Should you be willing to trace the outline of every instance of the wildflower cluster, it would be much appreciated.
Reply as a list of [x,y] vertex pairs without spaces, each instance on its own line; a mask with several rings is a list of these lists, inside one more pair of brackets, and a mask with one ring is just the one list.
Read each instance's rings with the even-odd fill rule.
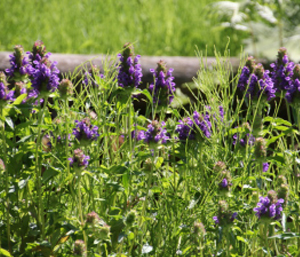
[[255,97],[259,97],[261,93],[266,94],[268,102],[275,97],[275,94],[280,95],[282,91],[286,99],[289,103],[298,103],[298,97],[300,94],[300,65],[290,61],[287,52],[287,48],[281,47],[278,51],[277,60],[270,65],[271,70],[265,70],[261,64],[256,64],[253,57],[249,57],[246,62],[246,64],[243,68],[241,74],[238,84],[238,88],[243,91],[248,87],[247,93],[246,94],[247,96],[251,95],[251,98]]

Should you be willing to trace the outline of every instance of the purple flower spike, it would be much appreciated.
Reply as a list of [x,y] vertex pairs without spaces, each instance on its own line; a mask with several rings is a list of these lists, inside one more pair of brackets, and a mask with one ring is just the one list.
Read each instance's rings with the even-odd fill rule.
[[264,164],[263,162],[263,172],[267,172],[269,168],[269,163],[265,162]]
[[283,210],[282,205],[284,202],[284,200],[282,199],[278,199],[277,202],[273,203],[267,195],[266,197],[262,197],[258,198],[261,200],[257,203],[257,207],[253,209],[255,213],[256,216],[260,219],[264,217],[267,218],[272,218],[276,220],[280,219],[282,210]]
[[137,55],[133,60],[133,46],[128,43],[124,45],[123,49],[123,53],[118,55],[120,59],[119,71],[118,76],[118,83],[120,87],[125,88],[132,88],[130,89],[136,88],[141,84],[142,72],[141,65],[138,63],[141,55]]
[[97,140],[97,139],[99,136],[98,131],[98,127],[92,125],[89,118],[85,118],[81,121],[75,120],[76,126],[77,127],[73,129],[73,133],[71,134],[75,135],[76,139],[81,142],[87,142],[93,140]]
[[[18,77],[21,75],[22,77],[28,75],[28,76],[32,76],[34,72],[34,70],[31,64],[29,64],[29,60],[27,56],[25,54],[23,47],[20,45],[16,45],[14,49],[14,54],[10,55],[10,64],[12,66],[8,69],[6,69],[6,73],[11,77]],[[20,79],[17,80],[20,81]]]
[[211,125],[210,118],[208,112],[204,115],[199,114],[196,110],[193,114],[193,121],[192,119],[188,117],[181,120],[179,120],[179,125],[177,125],[176,131],[179,135],[179,139],[182,140],[190,139],[195,139],[196,135],[200,133],[199,132],[200,130],[202,134],[203,133],[206,138],[210,138],[211,134]]
[[251,97],[251,99],[258,99],[262,95],[266,97],[267,101],[269,101],[275,97],[276,90],[273,80],[270,78],[268,69],[266,72],[261,64],[256,64],[253,57],[249,57],[246,63],[246,65],[242,70],[239,81],[237,87],[242,91],[246,90],[248,86],[248,89],[246,95],[247,97]]
[[289,58],[288,57],[286,48],[283,47],[279,49],[276,62],[271,64],[270,67],[272,68],[271,77],[272,80],[277,91],[278,92],[282,91],[283,90],[289,90],[291,87],[293,74],[294,64],[293,62],[289,62]]
[[154,120],[147,126],[147,131],[141,131],[138,133],[137,140],[144,140],[144,142],[149,143],[160,143],[165,144],[170,138],[168,134],[166,129],[164,128],[165,124],[165,122],[161,122],[161,126],[158,121]]
[[48,94],[57,90],[59,83],[59,76],[58,78],[59,71],[56,66],[57,62],[53,62],[53,64],[49,59],[50,53],[49,53],[39,61],[36,61],[38,60],[33,61],[35,68],[35,70],[33,74],[32,86],[36,94],[44,93]]
[[149,89],[151,92],[153,96],[153,102],[156,103],[158,102],[159,106],[164,105],[162,106],[166,106],[172,102],[174,98],[175,88],[175,83],[173,82],[174,78],[172,75],[173,69],[169,69],[167,72],[166,62],[160,61],[158,65],[156,70],[150,68],[150,72],[153,73],[154,83],[150,84]]

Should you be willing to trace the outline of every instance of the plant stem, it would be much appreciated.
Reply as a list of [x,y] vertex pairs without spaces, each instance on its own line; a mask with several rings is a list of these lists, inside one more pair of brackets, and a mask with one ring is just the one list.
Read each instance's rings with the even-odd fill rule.
[[[80,217],[81,227],[81,229],[84,225],[84,222],[82,210],[82,206],[81,189],[81,169],[78,169],[77,173],[78,183],[78,191],[77,189],[78,197],[79,214]],[[83,229],[83,236],[86,248],[87,253],[88,251],[88,242],[85,231]]]
[[[5,123],[2,119],[1,123],[2,135],[3,155],[4,168],[5,178],[5,184],[6,200],[6,204],[7,212],[6,210],[7,226],[7,237],[9,252],[12,253],[11,243],[10,238],[11,233],[10,230],[10,209],[9,192],[9,176],[7,166],[7,157],[6,146],[5,127]],[[0,109],[1,114],[0,112],[1,118],[3,118],[4,119],[2,106]]]
[[41,226],[42,240],[44,240],[45,234],[45,228],[43,210],[42,198],[41,179],[42,176],[41,171],[41,166],[39,162],[39,153],[40,149],[42,132],[41,129],[43,122],[43,118],[48,101],[48,96],[46,96],[42,110],[40,110],[38,118],[38,136],[36,146],[35,170],[36,174],[36,181],[38,197],[38,216],[37,214],[38,224]]

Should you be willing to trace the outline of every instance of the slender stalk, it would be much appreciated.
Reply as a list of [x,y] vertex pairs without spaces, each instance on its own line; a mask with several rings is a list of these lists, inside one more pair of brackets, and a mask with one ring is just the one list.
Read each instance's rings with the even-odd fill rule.
[[[78,190],[77,188],[78,200],[79,215],[80,217],[81,227],[85,226],[84,225],[84,222],[82,210],[82,204],[81,187],[81,169],[78,169],[77,173],[78,183]],[[86,248],[87,253],[88,251],[88,242],[86,234],[84,230],[83,231],[83,236]]]
[[70,172],[70,164],[68,160],[69,152],[69,143],[68,139],[69,125],[68,114],[69,116],[69,109],[68,100],[67,97],[64,101],[65,107],[64,105],[65,117],[66,132],[65,139],[65,146],[66,162],[67,172],[67,176],[69,176]]
[[46,96],[42,110],[39,112],[38,121],[38,134],[36,146],[35,170],[36,176],[36,181],[38,197],[38,216],[37,214],[38,223],[41,227],[42,240],[44,239],[45,235],[45,228],[43,210],[42,197],[41,178],[42,176],[41,171],[41,167],[40,163],[39,154],[41,143],[42,134],[41,127],[42,129],[43,118],[48,101],[48,96]]
[[[6,204],[7,212],[6,210],[7,228],[7,237],[9,252],[12,253],[11,241],[10,239],[11,235],[10,226],[10,209],[9,192],[9,176],[7,168],[7,159],[6,144],[5,129],[5,125],[4,121],[0,121],[1,123],[2,136],[3,154],[4,169],[5,177],[5,184],[6,200]],[[1,117],[3,117],[3,111],[2,107],[0,107]]]

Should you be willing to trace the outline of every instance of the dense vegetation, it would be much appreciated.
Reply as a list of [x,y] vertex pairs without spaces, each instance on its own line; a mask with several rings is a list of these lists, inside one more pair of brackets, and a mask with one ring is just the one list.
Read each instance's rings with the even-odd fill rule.
[[[132,45],[126,44],[116,60],[107,60],[113,65],[100,72],[95,66],[83,71],[82,79],[78,80],[77,71],[69,78],[61,79],[55,64],[48,59],[50,55],[41,41],[36,41],[31,52],[25,53],[22,46],[17,45],[10,57],[11,68],[0,74],[1,147],[0,222],[0,253],[5,256],[239,256],[298,256],[300,252],[299,215],[299,118],[300,66],[291,62],[284,47],[279,50],[277,60],[268,72],[250,56],[239,74],[232,78],[224,58],[217,55],[217,65],[211,70],[201,70],[195,84],[199,90],[189,110],[173,108],[170,104],[177,99],[172,69],[168,69],[163,61],[153,68],[153,82],[144,90],[138,89],[143,79],[138,55],[134,55]],[[143,116],[133,108],[133,101],[145,101],[148,106]],[[278,116],[283,110],[288,115]]]

